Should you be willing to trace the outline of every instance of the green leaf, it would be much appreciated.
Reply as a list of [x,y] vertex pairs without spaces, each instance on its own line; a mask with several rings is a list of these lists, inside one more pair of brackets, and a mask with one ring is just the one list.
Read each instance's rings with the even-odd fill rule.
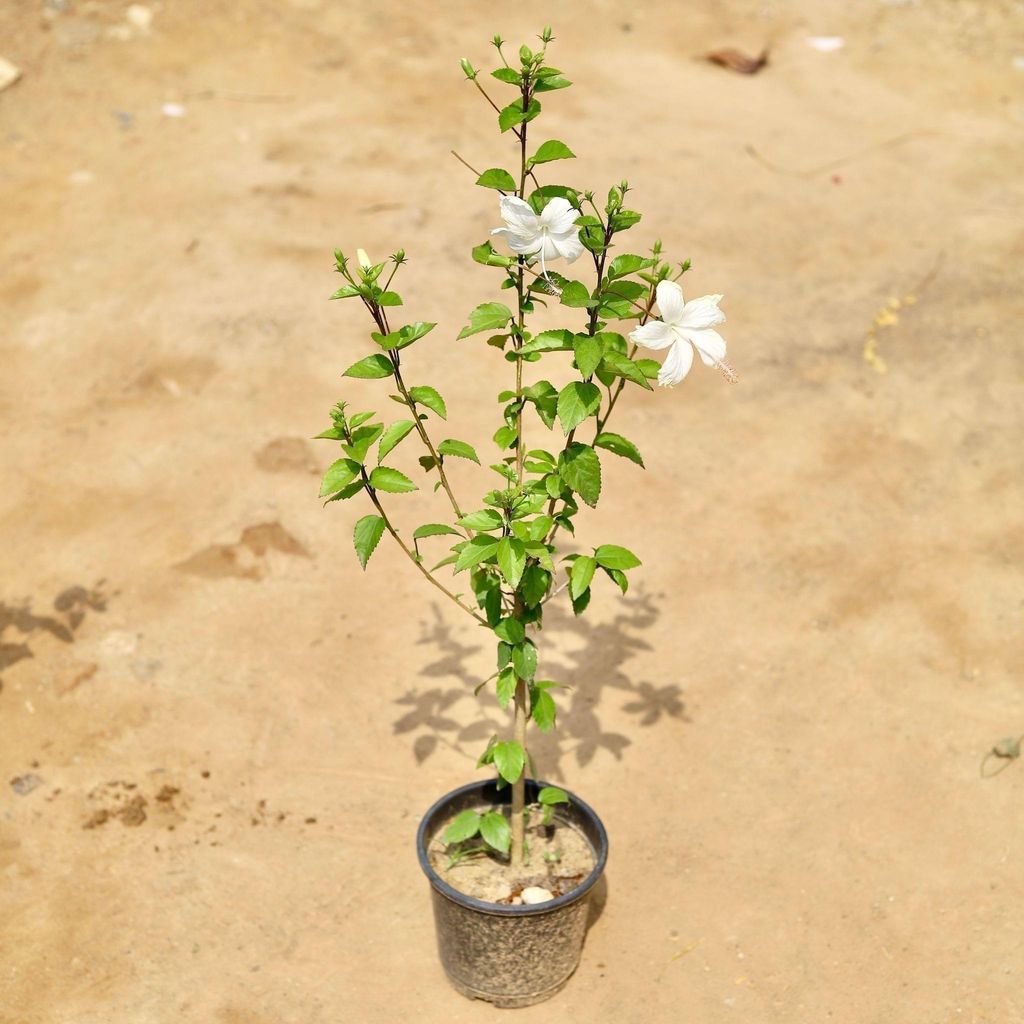
[[525,343],[519,351],[522,355],[536,352],[567,350],[573,350],[573,333],[567,330],[548,330],[540,333]]
[[550,582],[550,574],[538,565],[530,565],[524,573],[521,582],[521,592],[527,607],[534,607],[538,605],[547,593]]
[[617,569],[604,569],[604,571],[619,587],[624,595],[628,590],[628,580],[625,573],[621,570]]
[[574,600],[578,599],[589,586],[597,568],[597,563],[594,557],[587,556],[581,556],[573,562],[570,574],[570,594]]
[[498,544],[498,540],[488,536],[478,536],[467,542],[460,551],[455,561],[454,572],[458,573],[467,568],[473,567],[494,554]]
[[495,635],[500,639],[512,644],[521,643],[525,638],[525,630],[522,623],[518,620],[514,618],[509,617],[502,619],[494,629]]
[[464,841],[476,835],[480,828],[481,822],[481,815],[476,811],[471,809],[461,812],[446,829],[442,837],[444,842],[448,845]]
[[354,530],[354,545],[361,565],[364,570],[385,529],[385,521],[381,516],[371,514],[361,518],[356,524]]
[[652,380],[657,378],[661,368],[661,364],[656,360],[648,358],[635,359],[634,361],[646,378]]
[[453,535],[460,536],[459,532],[449,525],[443,524],[424,524],[414,530],[413,535],[414,540],[424,539],[428,537],[444,535]]
[[369,412],[362,412],[354,414],[350,419],[349,424],[350,429],[354,430],[373,417],[375,413],[371,411]]
[[653,266],[654,261],[650,259],[631,254],[621,254],[612,260],[606,275],[608,280],[613,280]]
[[494,764],[500,776],[510,784],[515,783],[522,774],[525,763],[525,753],[521,745],[515,741],[503,741],[494,745]]
[[382,435],[378,448],[378,464],[413,430],[415,425],[413,421],[401,420],[392,424]]
[[503,524],[503,519],[500,513],[492,509],[483,509],[476,512],[465,515],[457,520],[459,525],[473,530],[491,531],[500,528]]
[[565,803],[569,803],[569,798],[566,792],[562,788],[551,786],[546,786],[541,789],[538,794],[538,802],[544,805],[552,805]]
[[497,741],[497,735],[492,735],[485,749],[478,760],[476,765],[477,769],[493,762],[493,748]]
[[357,478],[356,480],[329,498],[327,504],[339,500],[348,500],[360,492],[364,488],[364,483],[361,478]]
[[583,377],[591,377],[599,364],[604,354],[604,345],[603,338],[599,335],[594,336],[582,334],[575,337],[574,344],[575,359],[580,373]]
[[591,596],[591,589],[587,588],[578,598],[572,598],[572,605],[574,614],[578,616],[586,609],[590,602]]
[[383,292],[377,296],[376,300],[378,305],[387,307],[400,306],[403,304],[400,296],[396,292],[388,290]]
[[634,444],[621,435],[608,432],[602,432],[594,440],[594,446],[608,450],[627,459],[644,468],[644,464],[641,454]]
[[330,297],[331,300],[353,297],[360,295],[361,293],[360,289],[351,285],[344,285],[333,294]]
[[364,358],[355,363],[346,370],[342,375],[362,379],[381,379],[393,375],[393,366],[390,360],[385,355],[378,353]]
[[634,568],[642,564],[639,558],[626,548],[615,545],[602,545],[595,550],[594,557],[599,565],[608,569],[619,569],[623,570]]
[[467,443],[456,439],[446,439],[439,444],[437,451],[443,455],[449,455],[466,459],[474,462],[480,464],[479,458],[473,447]]
[[569,87],[572,83],[560,75],[555,75],[542,78],[537,81],[534,87],[535,92],[552,91]]
[[551,140],[542,144],[534,155],[528,162],[528,168],[538,164],[557,160],[574,158],[575,154],[563,142],[556,140]]
[[534,119],[541,111],[541,104],[533,98],[524,112],[522,98],[520,97],[504,108],[499,113],[499,129],[504,132],[519,124]]
[[622,209],[611,217],[611,226],[614,231],[623,231],[633,226],[641,220],[641,214],[635,211]]
[[405,493],[417,490],[417,485],[399,470],[389,467],[378,466],[371,472],[369,480],[371,488],[388,493]]
[[338,460],[332,464],[324,475],[320,491],[320,497],[336,493],[348,485],[359,475],[360,467],[358,463],[351,459],[344,458]]
[[333,426],[314,436],[314,439],[320,439],[343,440],[345,435],[339,426]]
[[361,427],[351,432],[351,442],[341,446],[348,456],[358,463],[362,464],[370,447],[383,432],[383,425],[378,423],[374,425]]
[[600,462],[596,452],[590,446],[575,442],[564,450],[559,459],[559,470],[562,480],[591,507],[595,507],[601,491],[601,471]]
[[601,391],[594,383],[579,381],[572,381],[563,388],[559,395],[557,406],[557,413],[564,433],[568,434],[584,420],[596,412],[601,406]]
[[525,567],[526,557],[525,550],[522,542],[516,538],[505,537],[500,541],[497,551],[497,560],[500,571],[511,588],[515,590],[518,586]]
[[520,85],[522,81],[520,73],[509,67],[502,67],[492,72],[492,77],[507,84]]
[[491,168],[482,173],[475,182],[480,186],[506,192],[515,192],[517,187],[515,181],[509,172],[500,168]]
[[608,370],[617,376],[623,377],[648,390],[653,390],[642,370],[636,363],[627,356],[610,350],[605,355],[602,361],[602,367]]
[[544,732],[550,731],[555,724],[556,712],[556,705],[550,694],[544,689],[537,688],[533,692],[531,707],[531,716],[539,728]]
[[538,656],[536,647],[528,640],[526,641],[512,648],[512,663],[516,676],[529,682],[533,680],[537,667]]
[[577,281],[569,281],[562,287],[560,300],[562,304],[569,307],[580,308],[588,306],[592,301],[591,296],[585,285]]
[[[514,695],[517,683],[515,671],[510,664],[501,668],[496,685],[496,694],[500,707],[504,710]],[[500,647],[511,650],[509,645],[502,643]]]
[[484,265],[508,267],[516,261],[510,257],[499,254],[495,252],[489,241],[474,247],[471,252],[473,260]]
[[418,321],[385,335],[378,332],[372,332],[371,336],[382,348],[392,351],[403,349],[428,333],[437,325],[433,322],[424,322]]
[[501,812],[493,810],[484,814],[480,821],[480,833],[487,844],[500,853],[507,854],[510,848],[511,836],[509,822]]
[[443,419],[447,419],[447,412],[445,403],[441,396],[434,388],[427,386],[416,386],[409,389],[409,395],[415,402],[432,410]]
[[485,331],[494,331],[505,327],[513,318],[512,312],[506,305],[496,302],[490,302],[479,305],[471,312],[468,326],[462,329],[457,339],[461,339]]

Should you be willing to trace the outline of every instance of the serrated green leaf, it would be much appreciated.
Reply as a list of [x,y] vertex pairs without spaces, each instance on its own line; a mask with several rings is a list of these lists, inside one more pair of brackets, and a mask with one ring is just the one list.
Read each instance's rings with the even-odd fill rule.
[[550,694],[544,689],[536,689],[532,698],[531,717],[543,733],[551,730],[555,723],[557,709],[554,701]]
[[416,386],[409,389],[409,395],[416,403],[432,410],[443,419],[447,419],[447,412],[445,402],[437,390],[429,386]]
[[345,435],[339,426],[333,426],[313,437],[313,439],[320,439],[343,440]]
[[648,390],[653,390],[642,370],[636,363],[627,356],[614,351],[610,351],[605,354],[601,366],[614,374],[631,381]]
[[379,466],[371,472],[369,479],[370,487],[388,493],[406,493],[417,490],[417,485],[399,470],[389,467]]
[[[496,684],[496,693],[498,702],[502,709],[506,708],[514,695],[517,683],[515,671],[510,664],[501,667]],[[500,646],[507,649],[511,658],[511,647],[507,644],[501,644]]]
[[537,606],[542,600],[548,591],[550,583],[550,574],[538,565],[531,564],[525,571],[521,583],[521,591],[525,604],[531,608]]
[[502,527],[504,520],[500,513],[492,509],[484,509],[465,515],[457,520],[459,525],[473,530],[491,531]]
[[491,72],[493,78],[508,84],[520,85],[522,81],[521,74],[513,69],[508,67],[503,67]]
[[492,735],[489,740],[485,749],[478,760],[476,765],[477,769],[493,762],[493,749],[498,740],[496,735]]
[[601,361],[604,354],[604,340],[599,334],[594,336],[582,334],[576,336],[573,347],[577,366],[581,376],[590,378]]
[[515,741],[503,741],[494,745],[494,764],[500,776],[510,784],[514,784],[522,774],[525,763],[525,753],[521,745]]
[[516,619],[509,617],[501,620],[494,629],[495,635],[500,639],[512,644],[521,643],[525,637],[525,630],[522,623]]
[[570,159],[576,157],[568,146],[558,140],[549,140],[541,145],[533,156],[528,161],[529,166],[562,159]]
[[566,88],[571,86],[571,82],[560,75],[555,75],[543,78],[537,81],[534,87],[535,92],[543,92]]
[[477,811],[470,809],[462,812],[456,817],[446,829],[442,837],[444,842],[448,845],[464,841],[476,835],[480,829],[481,815]]
[[581,556],[573,562],[570,574],[570,595],[575,601],[589,587],[598,565],[594,557],[588,556]]
[[499,568],[506,581],[513,590],[517,588],[525,568],[526,556],[522,541],[515,538],[505,537],[500,541],[497,551],[497,560]]
[[501,812],[493,810],[482,816],[480,823],[480,833],[487,844],[500,853],[507,854],[510,847],[511,835],[509,822]]
[[565,330],[548,330],[540,333],[525,343],[519,351],[522,354],[547,351],[572,350],[573,346],[573,335],[571,331]]
[[597,411],[601,404],[601,391],[594,383],[579,381],[572,381],[563,388],[558,397],[557,412],[563,431],[567,435],[584,420]]
[[437,449],[441,455],[449,455],[466,459],[474,462],[480,464],[479,458],[474,448],[466,442],[454,439],[446,439],[441,442]]
[[574,308],[582,308],[592,304],[591,296],[585,285],[577,281],[568,281],[562,286],[560,300],[562,305]]
[[629,460],[640,466],[645,467],[641,454],[634,444],[621,435],[608,432],[599,433],[593,443],[595,447],[603,448]]
[[592,447],[575,441],[565,449],[559,458],[559,473],[566,485],[592,507],[596,506],[601,491],[601,470],[599,458]]
[[608,280],[613,280],[636,272],[651,267],[655,262],[651,259],[632,254],[621,254],[612,260],[606,275]]
[[333,463],[326,472],[323,478],[319,496],[323,497],[338,492],[347,486],[359,475],[360,465],[352,459],[342,458]]
[[512,663],[515,674],[521,679],[531,682],[535,676],[538,658],[537,649],[528,639],[512,648]]
[[482,535],[473,538],[463,546],[455,560],[454,571],[457,573],[474,566],[493,555],[498,545],[498,539]]
[[451,526],[444,524],[424,524],[414,530],[413,535],[414,540],[424,539],[428,537],[444,535],[453,535],[460,536],[459,532]]
[[401,306],[403,303],[401,298],[396,292],[388,290],[380,293],[376,298],[378,305],[388,307]]
[[361,565],[364,570],[385,529],[385,521],[381,516],[371,514],[363,517],[355,524],[354,533],[354,545]]
[[492,168],[485,171],[478,177],[476,184],[486,188],[494,189],[505,192],[515,192],[517,185],[510,173],[500,168]]
[[628,590],[628,580],[625,573],[621,570],[617,569],[606,569],[602,570],[618,585],[624,595]]
[[499,129],[504,132],[517,125],[535,118],[541,111],[541,104],[536,100],[532,98],[524,112],[522,99],[521,97],[504,108],[499,113]]
[[639,558],[626,548],[620,546],[607,544],[599,546],[595,551],[594,556],[598,564],[604,568],[624,570],[634,568],[642,564]]
[[387,455],[413,430],[415,425],[413,421],[405,420],[399,420],[389,426],[382,436],[378,448],[378,463],[382,462]]
[[385,355],[378,353],[357,361],[341,375],[361,379],[381,379],[393,375],[393,365]]
[[480,304],[470,314],[468,326],[462,329],[457,338],[461,339],[485,331],[494,331],[505,327],[513,318],[512,312],[506,305],[496,302]]
[[569,803],[569,798],[566,792],[559,787],[547,786],[541,789],[538,794],[538,802],[545,805],[552,805],[565,803]]
[[493,248],[491,242],[486,242],[474,247],[471,252],[473,260],[483,265],[508,267],[516,261],[513,258],[496,253]]
[[362,464],[370,447],[383,432],[383,424],[377,424],[370,426],[363,426],[351,432],[351,443],[346,443],[341,446],[348,456],[358,463]]

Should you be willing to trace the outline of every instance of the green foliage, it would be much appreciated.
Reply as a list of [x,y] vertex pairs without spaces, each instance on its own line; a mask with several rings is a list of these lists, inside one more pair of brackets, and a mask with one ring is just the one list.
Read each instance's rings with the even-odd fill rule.
[[385,520],[378,515],[371,515],[360,518],[354,527],[354,544],[361,566],[365,570],[368,561],[385,530]]
[[361,379],[381,379],[393,375],[393,365],[386,355],[374,354],[357,361],[345,371],[342,375]]
[[506,327],[513,318],[512,311],[502,303],[494,302],[489,302],[477,306],[470,315],[468,326],[462,329],[457,338],[461,339],[486,330],[494,331]]
[[390,467],[379,466],[370,473],[369,480],[370,486],[376,490],[391,493],[406,493],[419,489],[405,474],[398,470]]
[[[330,410],[331,425],[317,436],[341,448],[323,478],[319,494],[330,503],[366,493],[374,507],[354,524],[353,543],[364,570],[385,532],[448,597],[494,634],[497,670],[475,689],[493,685],[499,706],[519,715],[525,693],[530,722],[543,732],[555,727],[554,682],[536,679],[545,607],[565,590],[575,615],[585,612],[595,588],[609,580],[625,594],[639,558],[627,548],[607,543],[590,548],[580,512],[597,504],[602,492],[601,450],[645,467],[635,443],[605,428],[624,391],[649,390],[661,367],[627,339],[635,325],[650,315],[658,282],[677,279],[690,262],[667,262],[659,240],[647,255],[625,251],[620,234],[640,222],[640,214],[626,206],[631,189],[627,180],[595,191],[545,179],[556,169],[572,173],[574,151],[558,138],[537,143],[532,122],[542,114],[540,96],[571,85],[561,71],[548,63],[549,26],[534,45],[512,50],[497,36],[493,41],[502,65],[491,72],[491,81],[513,90],[499,102],[498,126],[508,146],[508,169],[490,166],[475,178],[499,206],[497,192],[525,200],[538,216],[554,198],[569,202],[584,251],[572,270],[581,280],[564,277],[565,263],[511,253],[505,239],[488,239],[472,248],[472,261],[499,272],[465,277],[456,299],[479,277],[491,283],[457,338],[480,335],[511,371],[498,398],[498,414],[488,428],[499,451],[490,466],[482,466],[477,443],[433,436],[437,416],[447,421],[449,408],[436,387],[405,384],[425,367],[444,367],[434,322],[414,321],[392,328],[390,319],[406,308],[395,277],[407,262],[403,249],[375,263],[361,249],[355,261],[336,249],[335,268],[343,280],[331,299],[357,299],[370,315],[369,335],[379,350],[353,363],[343,375],[363,380],[394,381],[385,387],[407,416],[389,424],[371,411],[350,412],[343,401]],[[408,546],[404,525],[392,517],[390,496],[418,489],[406,473],[383,464],[414,433],[423,444],[414,454],[440,500],[451,506],[438,521],[416,526]],[[503,812],[470,810],[459,815],[443,833],[452,861],[493,851],[509,853],[514,829]],[[493,735],[477,764],[497,771],[500,785],[516,785],[528,771],[529,757],[522,744]],[[558,787],[545,787],[537,797],[546,820],[569,797]],[[466,503],[455,495],[465,476],[480,476],[483,499]],[[440,561],[427,571],[421,542],[448,536],[435,555]],[[577,534],[584,553],[559,554],[560,542]],[[482,72],[463,57],[462,73],[482,88]],[[533,331],[542,310],[547,330]],[[475,464],[452,470],[454,458]]]
[[409,389],[409,394],[414,402],[432,410],[443,419],[447,419],[447,409],[444,401],[440,394],[432,387],[426,386],[414,386]]

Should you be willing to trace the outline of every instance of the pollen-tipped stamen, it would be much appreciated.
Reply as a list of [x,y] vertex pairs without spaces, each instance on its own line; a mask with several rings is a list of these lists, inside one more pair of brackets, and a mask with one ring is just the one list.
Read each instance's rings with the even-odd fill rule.
[[738,375],[724,359],[719,360],[715,360],[715,365],[723,374],[728,382],[732,384],[738,383],[739,379]]

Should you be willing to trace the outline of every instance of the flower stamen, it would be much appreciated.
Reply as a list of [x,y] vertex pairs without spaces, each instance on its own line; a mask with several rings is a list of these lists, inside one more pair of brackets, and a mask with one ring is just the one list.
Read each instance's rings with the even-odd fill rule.
[[739,382],[739,376],[724,359],[715,361],[715,365],[723,374],[726,380],[731,384],[735,384]]

